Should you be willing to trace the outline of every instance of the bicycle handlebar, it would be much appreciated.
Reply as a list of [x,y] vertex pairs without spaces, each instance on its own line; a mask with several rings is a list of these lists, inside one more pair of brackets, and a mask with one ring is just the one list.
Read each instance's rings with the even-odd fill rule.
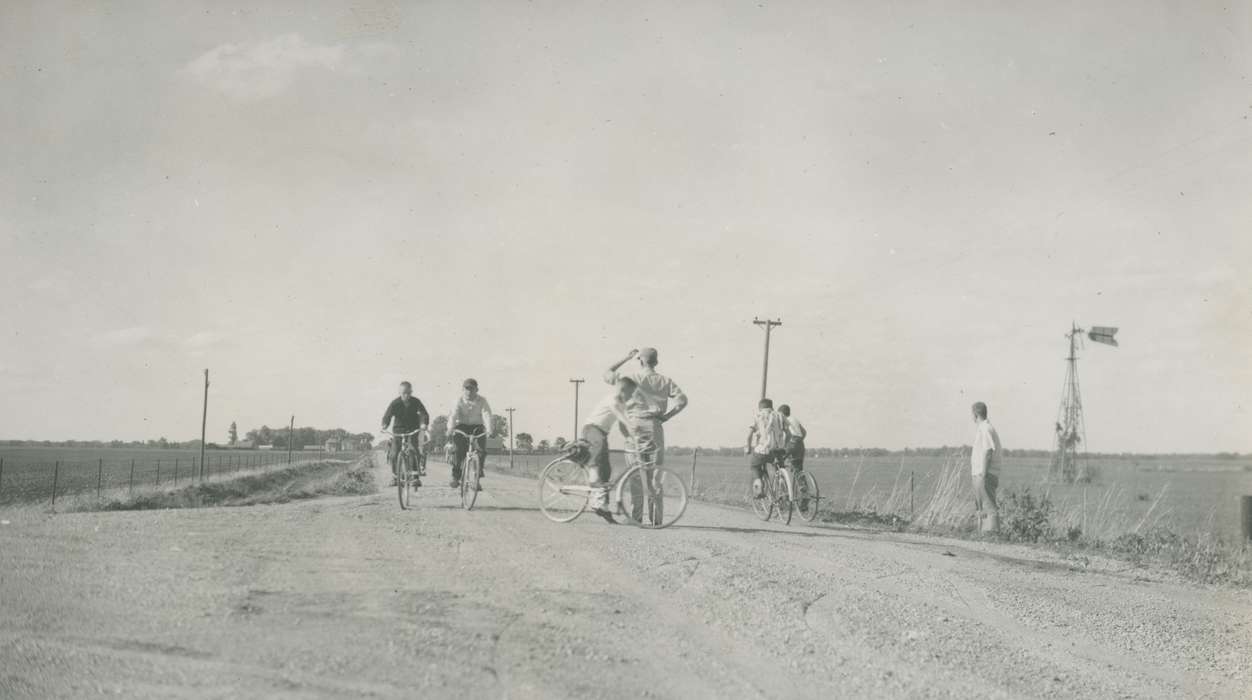
[[423,432],[424,429],[420,428],[409,432],[403,433],[396,433],[387,429],[383,429],[379,432],[390,435],[393,437],[397,437],[401,438],[411,436]]
[[453,434],[458,434],[470,439],[473,439],[487,436],[487,432],[485,428],[481,431],[473,434],[467,433],[459,429],[453,428]]

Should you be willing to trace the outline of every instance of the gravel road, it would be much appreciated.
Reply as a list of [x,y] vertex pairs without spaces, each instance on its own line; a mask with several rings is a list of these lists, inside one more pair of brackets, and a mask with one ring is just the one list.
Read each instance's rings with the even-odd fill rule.
[[490,473],[476,511],[461,511],[442,464],[431,464],[431,476],[409,512],[398,511],[393,492],[260,507],[46,515],[29,509],[0,512],[0,644],[0,697],[211,697],[634,698],[1003,697],[1248,697],[1252,692],[1252,593],[1196,587],[1145,576],[1140,569],[1091,571],[1042,551],[843,528],[762,524],[748,511],[694,503],[678,526],[662,532],[612,526],[589,514],[566,526],[548,522],[536,508],[536,482]]

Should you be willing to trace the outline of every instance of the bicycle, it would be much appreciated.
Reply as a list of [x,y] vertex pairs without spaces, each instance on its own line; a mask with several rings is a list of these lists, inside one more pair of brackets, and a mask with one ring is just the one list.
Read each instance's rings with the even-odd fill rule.
[[412,491],[416,489],[415,483],[420,475],[424,474],[424,459],[409,438],[414,435],[421,432],[421,428],[405,433],[393,433],[388,430],[382,430],[384,434],[391,435],[393,439],[401,439],[401,448],[397,456],[400,463],[399,468],[394,463],[392,466],[395,477],[400,508],[407,511],[411,502]]
[[472,435],[461,430],[454,429],[452,434],[458,434],[468,439],[469,447],[461,471],[459,488],[462,507],[466,510],[472,510],[476,501],[479,490],[479,481],[485,456],[479,446],[477,438],[485,436],[485,429]]
[[[815,521],[820,501],[820,494],[816,480],[807,470],[796,471],[791,456],[783,454],[774,454],[765,466],[766,475],[762,482],[763,494],[761,498],[756,498],[750,482],[748,489],[748,498],[758,518],[768,522],[776,511],[785,525],[791,523],[793,511],[798,510],[802,518],[807,522]],[[773,466],[773,474],[769,472]]]
[[655,464],[655,448],[647,444],[641,449],[625,449],[627,469],[608,484],[592,484],[586,466],[586,443],[580,440],[543,468],[539,481],[540,509],[547,518],[558,523],[571,522],[587,510],[593,500],[607,492],[613,494],[611,510],[625,517],[630,524],[647,529],[661,529],[671,526],[681,518],[688,504],[688,492],[685,484],[675,472]]

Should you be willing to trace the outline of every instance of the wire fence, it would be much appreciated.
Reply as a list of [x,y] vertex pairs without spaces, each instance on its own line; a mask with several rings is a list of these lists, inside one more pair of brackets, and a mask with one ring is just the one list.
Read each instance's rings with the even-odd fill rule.
[[58,499],[74,496],[116,497],[154,490],[174,488],[198,483],[228,479],[246,473],[296,466],[329,459],[354,459],[363,453],[317,450],[299,450],[291,453],[263,451],[207,454],[202,462],[197,454],[155,457],[104,455],[84,459],[82,455],[59,459],[53,458],[0,456],[0,505],[45,503],[54,508]]

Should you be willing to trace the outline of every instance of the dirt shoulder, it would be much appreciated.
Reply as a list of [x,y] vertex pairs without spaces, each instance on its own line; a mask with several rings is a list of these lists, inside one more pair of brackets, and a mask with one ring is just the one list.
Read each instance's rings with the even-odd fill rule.
[[439,464],[409,512],[398,511],[394,492],[254,507],[63,514],[0,511],[0,623],[0,696],[78,696],[102,692],[145,697],[628,697],[1059,696],[1247,696],[1252,680],[1252,595],[1137,578],[1135,572],[1092,572],[1018,548],[841,528],[764,525],[746,511],[695,502],[679,526],[659,533],[608,525],[591,515],[564,526],[550,523],[535,509],[536,482],[492,473],[475,512],[462,512]]

